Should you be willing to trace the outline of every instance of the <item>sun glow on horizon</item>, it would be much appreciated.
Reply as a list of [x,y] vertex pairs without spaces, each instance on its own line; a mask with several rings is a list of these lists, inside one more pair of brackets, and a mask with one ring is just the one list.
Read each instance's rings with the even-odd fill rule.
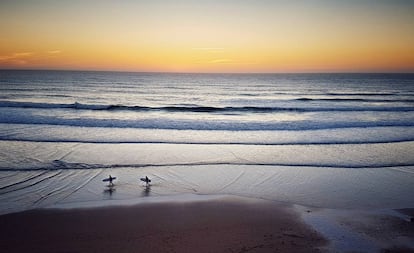
[[328,1],[316,0],[295,4],[288,1],[248,0],[207,1],[183,0],[173,2],[164,0],[146,1],[92,1],[58,1],[44,0],[34,3],[30,1],[7,1],[0,2],[0,68],[33,69],[67,69],[178,72],[414,72],[414,4],[399,0],[389,3],[385,1]]

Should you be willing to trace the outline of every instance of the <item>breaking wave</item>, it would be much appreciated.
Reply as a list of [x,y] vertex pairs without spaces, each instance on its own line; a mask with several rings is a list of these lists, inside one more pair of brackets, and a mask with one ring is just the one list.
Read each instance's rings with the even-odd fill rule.
[[[410,105],[404,106],[380,106],[376,105],[372,106],[346,106],[324,107],[319,106],[315,107],[309,107],[308,105],[300,106],[274,106],[242,106],[238,107],[234,106],[223,107],[207,106],[161,106],[157,107],[133,105],[116,105],[94,104],[85,104],[76,102],[68,104],[48,103],[2,101],[0,101],[0,107],[46,109],[63,109],[86,110],[97,110],[118,111],[122,110],[133,111],[154,111],[177,112],[217,113],[266,113],[292,111],[293,112],[299,112],[350,111],[384,111],[407,112],[414,111],[414,106]],[[359,102],[363,101],[372,102],[400,102],[413,103],[414,101],[409,99],[405,100],[371,100],[349,99],[322,99],[300,98],[296,101],[313,101],[317,100],[322,101],[330,101],[334,102],[341,101],[351,102],[349,101]]]

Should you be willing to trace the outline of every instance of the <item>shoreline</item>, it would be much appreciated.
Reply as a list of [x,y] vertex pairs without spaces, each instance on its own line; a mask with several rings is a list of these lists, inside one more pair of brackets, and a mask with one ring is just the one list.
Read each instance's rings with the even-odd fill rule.
[[[414,208],[378,210],[338,209],[327,209],[303,206],[289,203],[228,195],[202,195],[186,194],[184,198],[151,197],[145,202],[127,202],[113,201],[108,205],[108,201],[101,201],[87,204],[79,202],[77,206],[60,205],[14,213],[0,215],[0,223],[2,227],[0,247],[9,252],[114,252],[130,252],[135,250],[150,252],[315,252],[414,252],[414,245],[411,241],[414,237]],[[26,243],[21,243],[23,237]]]
[[[136,202],[160,199],[164,196],[167,200],[183,198],[183,194],[187,196],[198,196],[227,195],[249,197],[296,204],[304,206],[337,209],[397,209],[414,207],[414,199],[407,193],[412,192],[413,167],[374,168],[356,169],[312,167],[299,167],[252,165],[209,165],[125,168],[67,169],[63,163],[63,168],[58,170],[4,171],[0,173],[2,189],[0,195],[0,214],[9,213],[17,211],[46,207],[56,204],[70,205],[74,203],[84,203],[101,202],[105,205],[112,202]],[[110,174],[118,177],[114,189],[110,190],[101,180]],[[154,181],[147,189],[138,179],[143,176],[148,176]],[[153,155],[160,154],[164,151],[156,149]]]

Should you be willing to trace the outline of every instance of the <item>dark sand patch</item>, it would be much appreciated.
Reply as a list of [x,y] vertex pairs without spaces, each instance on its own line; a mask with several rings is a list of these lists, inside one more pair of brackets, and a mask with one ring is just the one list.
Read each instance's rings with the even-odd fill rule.
[[4,215],[0,216],[1,236],[0,247],[3,252],[156,252],[321,252],[323,247],[327,242],[315,231],[303,223],[296,211],[290,206],[261,201],[214,200],[212,201],[185,203],[156,203],[131,206],[84,209],[56,210],[52,209],[36,210]]

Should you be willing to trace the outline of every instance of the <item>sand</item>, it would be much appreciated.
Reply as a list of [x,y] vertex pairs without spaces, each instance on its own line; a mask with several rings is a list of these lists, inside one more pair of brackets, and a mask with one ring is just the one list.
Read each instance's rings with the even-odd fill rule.
[[328,243],[317,232],[302,222],[299,213],[295,211],[293,207],[285,204],[263,201],[232,199],[221,199],[197,202],[175,203],[150,203],[131,206],[120,206],[89,208],[65,209],[41,209],[9,214],[0,216],[0,247],[3,252],[119,252],[323,252],[324,246]]
[[322,209],[264,200],[231,196],[195,196],[180,199],[166,199],[136,204],[115,204],[109,201],[103,201],[96,203],[70,206],[64,205],[0,215],[0,244],[1,252],[167,252],[323,252],[372,252],[385,253],[414,252],[414,209],[410,208],[395,210]]

